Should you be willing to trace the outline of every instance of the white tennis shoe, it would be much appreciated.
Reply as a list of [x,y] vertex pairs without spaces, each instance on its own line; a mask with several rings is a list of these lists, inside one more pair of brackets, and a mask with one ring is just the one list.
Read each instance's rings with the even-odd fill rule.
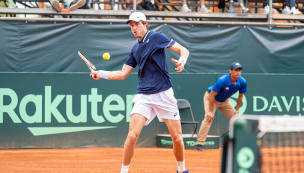
[[282,10],[282,14],[287,14],[288,15],[292,13],[289,7],[287,6]]
[[264,13],[262,14],[269,14],[270,8],[269,10],[269,5],[266,5],[264,8]]
[[203,5],[203,7],[202,5],[199,11],[199,12],[204,13],[210,13],[212,11],[208,9]]
[[188,4],[184,4],[182,7],[181,12],[191,12],[191,8],[190,10],[189,7],[186,5]]
[[291,8],[291,13],[295,15],[301,15],[301,12],[299,11],[297,11],[299,10],[294,7]]

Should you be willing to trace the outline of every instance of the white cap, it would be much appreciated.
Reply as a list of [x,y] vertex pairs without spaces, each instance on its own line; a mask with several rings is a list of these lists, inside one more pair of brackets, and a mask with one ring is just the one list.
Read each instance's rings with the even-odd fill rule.
[[141,12],[136,12],[132,13],[129,17],[129,21],[127,21],[127,25],[130,21],[140,22],[138,21],[146,21],[146,16]]

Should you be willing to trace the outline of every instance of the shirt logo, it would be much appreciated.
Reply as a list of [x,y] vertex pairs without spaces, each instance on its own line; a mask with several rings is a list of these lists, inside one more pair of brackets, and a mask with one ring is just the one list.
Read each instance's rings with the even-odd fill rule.
[[149,39],[148,39],[146,43],[150,42],[149,41]]
[[177,114],[176,112],[174,115],[174,118]]
[[229,90],[229,87],[224,88],[227,90]]

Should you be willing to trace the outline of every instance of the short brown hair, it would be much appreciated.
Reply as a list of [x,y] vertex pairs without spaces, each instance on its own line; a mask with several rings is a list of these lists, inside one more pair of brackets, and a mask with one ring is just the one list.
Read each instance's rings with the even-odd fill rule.
[[147,22],[146,29],[147,27],[147,31],[150,27],[147,21],[141,21],[144,26],[145,22]]

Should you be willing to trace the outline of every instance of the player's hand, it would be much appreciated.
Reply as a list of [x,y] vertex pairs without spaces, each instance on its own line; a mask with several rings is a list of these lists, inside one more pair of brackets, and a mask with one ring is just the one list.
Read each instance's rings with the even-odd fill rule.
[[206,119],[208,123],[212,123],[212,122],[214,119],[215,118],[213,113],[212,112],[208,112],[206,116]]
[[99,80],[100,78],[98,76],[98,71],[93,71],[90,75],[90,77],[91,75],[94,80]]
[[184,68],[184,67],[183,63],[172,58],[171,61],[172,59],[173,63],[174,61],[177,66],[178,67],[174,69],[178,72],[181,72]]
[[235,116],[237,117],[242,116],[238,113],[235,113],[234,117]]

